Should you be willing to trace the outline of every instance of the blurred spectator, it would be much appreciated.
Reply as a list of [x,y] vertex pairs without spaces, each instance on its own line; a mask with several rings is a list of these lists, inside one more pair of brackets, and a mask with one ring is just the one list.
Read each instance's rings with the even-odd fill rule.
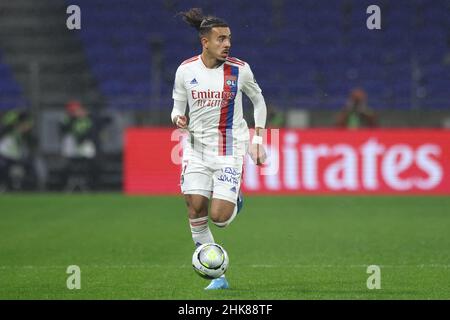
[[7,190],[21,190],[34,188],[36,184],[36,178],[31,151],[34,143],[32,135],[33,122],[29,114],[25,111],[12,110],[5,113],[0,120],[0,184]]
[[368,106],[367,99],[367,95],[365,91],[359,88],[352,90],[352,91],[348,100],[346,104],[343,108],[339,113],[337,117],[337,126],[345,128],[355,128],[374,127],[377,125],[376,116],[373,110]]
[[279,111],[277,108],[270,104],[268,104],[267,107],[267,128],[281,128],[285,126],[285,116],[284,112]]
[[65,189],[71,191],[75,190],[77,187],[82,190],[91,189],[95,189],[96,175],[96,163],[97,147],[95,142],[94,129],[94,122],[88,112],[80,102],[75,100],[67,103],[65,108],[66,110],[66,115],[60,126],[62,137],[62,155],[65,159],[63,177]]

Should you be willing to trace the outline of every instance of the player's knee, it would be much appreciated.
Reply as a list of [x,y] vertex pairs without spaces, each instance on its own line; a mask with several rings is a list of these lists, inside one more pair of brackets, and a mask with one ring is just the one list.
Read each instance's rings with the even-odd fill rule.
[[188,214],[190,219],[193,219],[202,217],[207,216],[207,208],[206,208],[202,206],[188,205]]
[[186,204],[188,209],[189,219],[193,219],[205,216],[208,214],[208,207],[207,203],[203,199],[199,200],[189,196],[187,196],[186,199]]
[[197,206],[189,206],[188,209],[189,218],[193,219],[206,216],[207,214],[207,209],[203,207]]
[[233,216],[233,211],[229,212],[222,210],[217,210],[217,209],[211,211],[210,215],[212,223],[221,228],[225,228],[226,227],[230,224],[234,217]]
[[228,219],[230,220],[223,221],[212,220],[212,221],[216,226],[220,228],[224,228],[228,226],[229,225],[231,221],[229,221],[232,219]]

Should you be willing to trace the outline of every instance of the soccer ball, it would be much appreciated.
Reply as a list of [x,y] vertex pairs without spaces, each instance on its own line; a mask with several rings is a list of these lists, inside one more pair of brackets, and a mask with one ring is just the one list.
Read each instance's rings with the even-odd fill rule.
[[204,278],[210,279],[214,279],[219,277],[223,275],[227,270],[229,262],[228,254],[223,247],[217,244],[213,243],[207,243],[201,245],[197,247],[192,257],[192,263],[193,267],[197,274]]

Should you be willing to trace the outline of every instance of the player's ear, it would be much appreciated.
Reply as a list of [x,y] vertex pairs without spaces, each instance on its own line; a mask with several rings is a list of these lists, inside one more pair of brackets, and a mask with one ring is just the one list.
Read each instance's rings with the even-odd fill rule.
[[207,47],[208,41],[208,37],[206,36],[202,36],[200,40],[202,45],[202,47],[208,48]]

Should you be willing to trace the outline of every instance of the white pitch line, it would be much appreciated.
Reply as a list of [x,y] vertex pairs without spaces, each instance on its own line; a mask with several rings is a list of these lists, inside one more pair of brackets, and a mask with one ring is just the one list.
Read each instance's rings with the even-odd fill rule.
[[[366,268],[370,265],[365,265],[250,265],[247,267],[260,268]],[[422,264],[418,265],[377,265],[381,268],[450,268],[450,265],[444,264]],[[244,266],[243,264],[239,266]]]
[[[311,269],[318,268],[366,268],[370,265],[295,265],[290,265],[286,264],[282,265],[270,264],[256,264],[250,265],[240,264],[235,266],[245,268],[307,268]],[[80,268],[120,269],[140,269],[163,268],[191,268],[191,265],[161,265],[157,264],[153,265],[86,265],[80,264]],[[418,265],[377,265],[381,268],[443,268],[445,269],[450,268],[450,264],[420,264]],[[29,265],[14,266],[10,265],[0,265],[0,270],[13,269],[66,269],[69,265],[65,266],[59,265],[51,266]]]

